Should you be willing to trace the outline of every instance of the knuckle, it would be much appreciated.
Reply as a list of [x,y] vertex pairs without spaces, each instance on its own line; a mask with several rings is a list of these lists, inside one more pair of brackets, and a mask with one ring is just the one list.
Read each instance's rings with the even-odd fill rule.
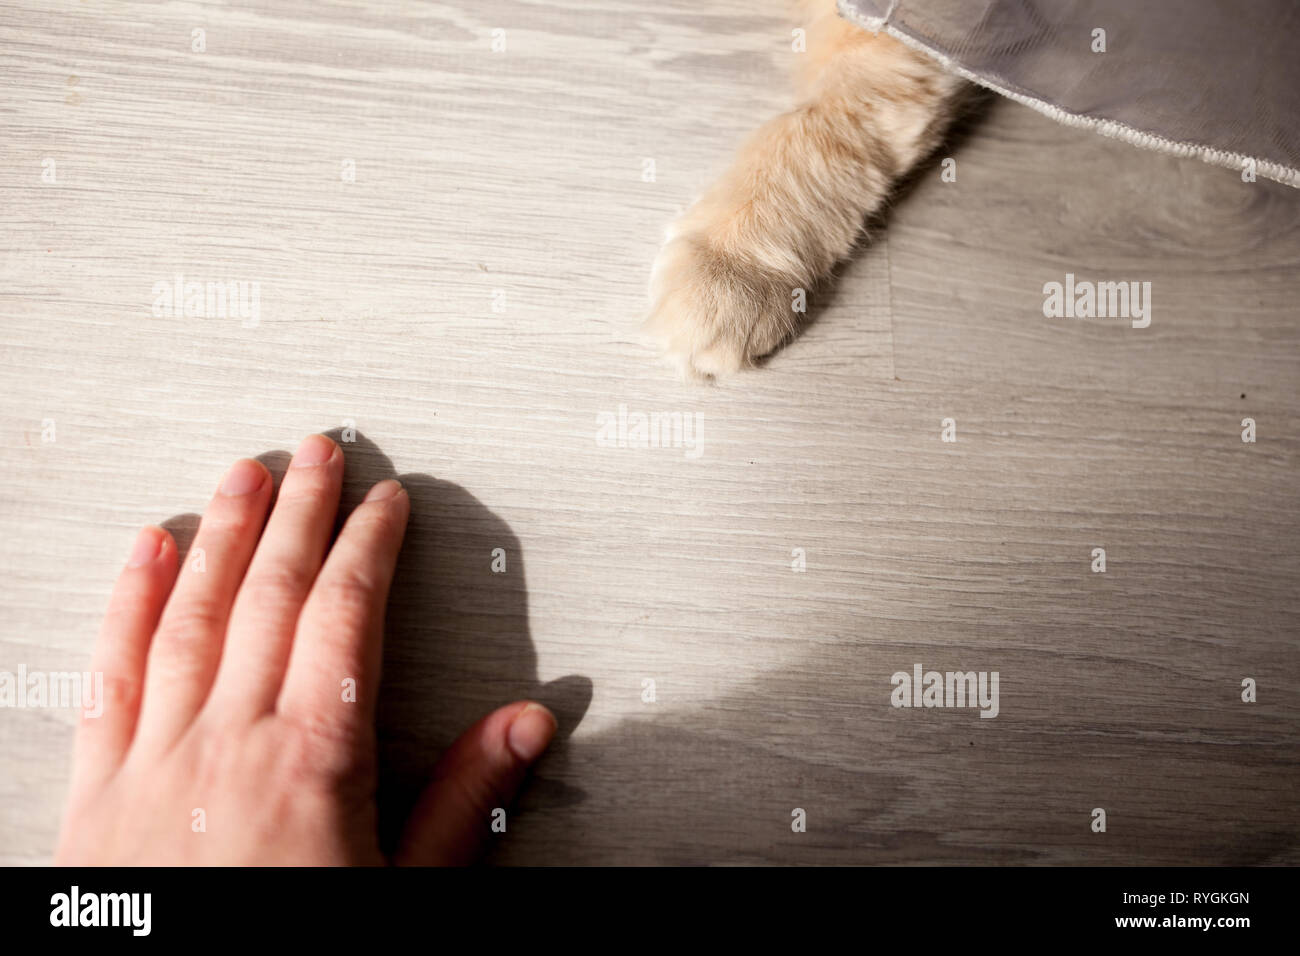
[[360,568],[344,568],[331,575],[323,590],[322,596],[328,619],[341,619],[348,622],[355,622],[366,618],[375,602],[378,590],[377,583]]
[[157,634],[156,643],[159,648],[168,652],[191,649],[204,643],[212,634],[224,628],[225,616],[215,603],[209,600],[193,599],[169,610]]
[[104,673],[101,693],[102,709],[105,713],[121,711],[128,712],[137,708],[141,700],[143,688],[141,681],[124,675]]
[[372,542],[390,537],[401,531],[403,522],[398,518],[399,512],[391,506],[397,498],[389,498],[367,503],[365,507],[356,513],[356,521],[363,540]]
[[374,771],[376,767],[375,745],[372,731],[355,721],[339,715],[331,716],[316,714],[297,714],[288,718],[295,731],[295,743],[288,748],[287,759],[296,775],[322,779],[333,784],[366,779],[366,775]]
[[104,628],[110,630],[120,625],[132,622],[137,615],[138,603],[138,596],[132,595],[113,596],[104,616]]
[[137,712],[142,699],[143,687],[141,681],[120,674],[102,673],[102,684],[96,688],[96,699],[93,706],[83,706],[80,711],[79,723],[82,728],[92,731],[105,725],[105,718],[117,718]]
[[478,816],[487,816],[493,808],[510,803],[513,798],[504,786],[498,781],[487,775],[480,773],[461,773],[445,777],[462,806]]
[[316,468],[306,468],[307,474],[302,474],[300,469],[294,469],[281,487],[276,504],[277,508],[293,509],[314,508],[330,491],[332,480],[324,469]]
[[218,635],[224,631],[226,617],[212,605],[201,603],[178,608],[159,628],[149,652],[148,669],[158,668],[169,680],[183,680],[202,670],[212,656],[214,647],[218,646]]
[[211,510],[203,517],[193,545],[212,551],[213,541],[223,542],[242,537],[253,532],[260,523],[262,515],[261,511],[250,507],[243,499],[237,499],[237,503],[216,511]]
[[[126,580],[122,581],[114,588],[104,615],[105,623],[111,625],[131,622],[140,616],[142,608],[147,607],[154,590],[141,575],[136,575]],[[131,569],[137,571],[141,569]]]
[[275,559],[250,574],[244,583],[243,590],[258,603],[280,603],[287,599],[299,599],[309,591],[315,576],[312,570],[295,561]]
[[278,491],[277,506],[283,505],[313,508],[319,504],[320,500],[336,493],[335,489],[341,477],[341,469],[336,467],[340,462],[340,450],[336,444],[328,459],[318,464],[290,467],[285,474]]

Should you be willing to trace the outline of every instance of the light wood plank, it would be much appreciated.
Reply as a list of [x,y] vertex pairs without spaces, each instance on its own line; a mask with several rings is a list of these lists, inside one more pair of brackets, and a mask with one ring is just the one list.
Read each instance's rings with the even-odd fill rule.
[[[461,726],[503,700],[535,692],[561,710],[569,736],[545,759],[492,858],[497,863],[1241,863],[1297,861],[1298,557],[1297,193],[1063,128],[1012,104],[994,104],[957,145],[958,182],[925,172],[892,210],[876,243],[850,264],[807,334],[762,369],[709,389],[679,384],[634,335],[660,230],[758,121],[788,105],[789,26],[780,9],[733,1],[400,4],[299,1],[274,3],[0,3],[0,363],[4,368],[0,455],[0,668],[82,668],[117,565],[137,525],[168,519],[183,534],[230,459],[264,453],[276,464],[303,434],[354,422],[364,438],[349,449],[351,492],[386,474],[403,474],[417,507],[390,624],[382,724],[394,807]],[[47,861],[66,783],[71,713],[0,710],[0,863]],[[1042,285],[1067,273],[1152,281],[1156,313],[1145,331],[1042,318]],[[890,674],[924,666],[1001,673],[1001,714],[891,708]],[[153,285],[175,275],[260,282],[260,322],[152,316]],[[702,415],[701,451],[608,449],[595,442],[597,415],[619,408]],[[507,548],[509,573],[490,573],[491,548]],[[1109,809],[1109,833],[1089,832],[1095,806]],[[1245,676],[1259,680],[1258,704],[1238,699]],[[1258,420],[1258,443],[1240,442],[1244,416]],[[958,443],[940,442],[942,418],[957,420]],[[808,811],[808,833],[791,833],[792,808]],[[1107,573],[1088,570],[1096,546],[1107,548]],[[189,51],[193,28],[206,29],[207,52]],[[791,573],[793,548],[806,549],[807,573]],[[490,51],[494,27],[506,29],[507,52]],[[57,183],[41,183],[44,159],[56,161]]]

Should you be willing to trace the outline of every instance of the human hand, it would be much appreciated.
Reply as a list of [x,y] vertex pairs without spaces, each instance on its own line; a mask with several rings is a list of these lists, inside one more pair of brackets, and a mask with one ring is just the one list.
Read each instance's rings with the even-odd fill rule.
[[[92,670],[103,675],[102,716],[81,718],[70,792],[55,859],[57,864],[278,865],[384,864],[377,837],[375,717],[385,606],[410,508],[409,498],[397,480],[380,481],[352,513],[331,548],[329,544],[343,479],[343,453],[331,439],[316,434],[302,442],[287,471],[268,521],[273,482],[265,466],[247,458],[231,466],[204,516],[184,570],[178,574],[178,548],[167,530],[143,528],[115,587],[96,647]],[[555,717],[540,705],[520,700],[482,718],[444,754],[405,828],[394,864],[466,864],[478,857],[494,808],[507,805],[556,730]]]

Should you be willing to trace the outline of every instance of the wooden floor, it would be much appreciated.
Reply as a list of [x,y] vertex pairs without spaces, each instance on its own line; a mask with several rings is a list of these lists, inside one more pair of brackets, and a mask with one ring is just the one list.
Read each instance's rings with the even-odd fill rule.
[[[442,747],[479,712],[528,693],[560,711],[568,737],[544,760],[491,857],[497,863],[1300,863],[1300,484],[1300,192],[1062,127],[1011,103],[995,102],[954,139],[955,184],[930,166],[900,198],[800,339],[763,367],[712,388],[679,383],[635,335],[662,229],[760,120],[789,106],[790,24],[777,1],[386,2],[0,3],[0,608],[0,670],[82,669],[111,584],[137,525],[165,520],[183,537],[231,459],[263,454],[277,464],[305,433],[355,426],[350,481],[404,475],[417,508],[391,616],[382,720],[386,807],[396,810]],[[48,861],[66,784],[73,711],[0,710],[0,863]],[[1151,327],[1043,317],[1043,284],[1065,278],[1152,282]],[[892,708],[892,673],[925,670],[999,672],[1000,710]],[[258,319],[155,315],[156,284],[184,280],[258,282]],[[597,442],[598,417],[620,409],[699,416],[699,448],[611,448]],[[506,549],[507,573],[491,573],[492,549]],[[1243,679],[1257,681],[1258,702],[1241,701]]]

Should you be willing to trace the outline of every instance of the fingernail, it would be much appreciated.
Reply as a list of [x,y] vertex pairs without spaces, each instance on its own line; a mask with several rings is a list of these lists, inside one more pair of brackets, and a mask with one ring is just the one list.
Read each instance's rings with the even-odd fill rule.
[[394,497],[402,488],[400,482],[394,479],[388,479],[379,483],[372,487],[365,497],[363,502],[372,502],[385,500]]
[[303,467],[319,465],[328,462],[332,457],[337,446],[332,440],[323,435],[316,434],[308,437],[300,444],[291,462],[291,467]]
[[539,704],[529,703],[516,717],[510,726],[507,737],[509,747],[520,761],[531,763],[537,759],[545,749],[554,735],[558,725],[555,717],[548,709]]
[[242,459],[234,464],[227,473],[219,489],[221,494],[228,496],[236,496],[248,494],[257,490],[261,487],[268,473],[261,464],[251,459]]
[[133,546],[127,563],[129,567],[136,568],[146,565],[158,557],[161,552],[164,532],[156,527],[149,526],[139,532]]

